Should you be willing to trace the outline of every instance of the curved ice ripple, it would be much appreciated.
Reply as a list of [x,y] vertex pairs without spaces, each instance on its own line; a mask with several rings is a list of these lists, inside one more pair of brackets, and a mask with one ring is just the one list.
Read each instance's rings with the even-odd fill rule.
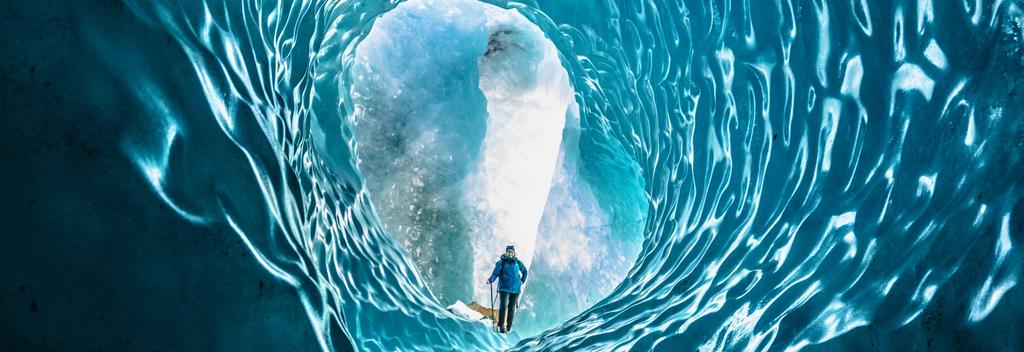
[[[396,4],[376,1],[182,2],[129,3],[138,15],[174,36],[192,61],[211,115],[196,113],[161,97],[161,87],[139,84],[139,97],[150,102],[162,132],[146,146],[126,148],[161,198],[189,220],[234,227],[266,269],[296,287],[325,350],[521,349],[784,350],[822,343],[867,324],[886,331],[912,323],[942,295],[965,327],[981,323],[1000,307],[1001,298],[1017,284],[1022,266],[1022,107],[1022,4],[1018,1],[895,1],[876,5],[867,1],[653,1],[499,3],[519,10],[540,27],[559,48],[579,105],[581,130],[595,132],[580,142],[581,153],[620,148],[639,165],[649,202],[643,249],[628,276],[607,298],[563,324],[526,340],[488,334],[486,329],[447,314],[425,288],[412,263],[375,220],[354,160],[348,73],[355,48],[376,17]],[[236,150],[248,161],[253,179],[203,183],[179,178],[184,160],[218,161],[202,157],[211,150]]]

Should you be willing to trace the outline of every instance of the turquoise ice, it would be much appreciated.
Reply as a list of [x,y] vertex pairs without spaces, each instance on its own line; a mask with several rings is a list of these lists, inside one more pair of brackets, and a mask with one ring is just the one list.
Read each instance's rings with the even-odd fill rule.
[[[909,345],[975,349],[1020,349],[1020,294],[1023,175],[1022,2],[845,1],[488,1],[180,1],[127,2],[135,14],[172,38],[189,59],[205,102],[152,98],[169,82],[125,80],[149,109],[156,132],[122,147],[158,199],[190,222],[227,227],[241,236],[258,264],[296,291],[324,350],[852,350]],[[517,334],[500,335],[443,309],[456,300],[487,300],[481,269],[494,261],[507,241],[524,247],[531,274]],[[213,190],[180,174],[212,148],[237,148],[247,159]],[[185,138],[199,130],[217,141]]]

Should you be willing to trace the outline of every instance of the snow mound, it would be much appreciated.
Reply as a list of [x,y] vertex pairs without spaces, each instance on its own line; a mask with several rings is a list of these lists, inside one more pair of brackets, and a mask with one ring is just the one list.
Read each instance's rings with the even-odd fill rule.
[[463,302],[461,300],[457,300],[455,303],[445,308],[450,312],[458,316],[470,320],[477,321],[481,321],[486,318],[484,315],[472,309]]

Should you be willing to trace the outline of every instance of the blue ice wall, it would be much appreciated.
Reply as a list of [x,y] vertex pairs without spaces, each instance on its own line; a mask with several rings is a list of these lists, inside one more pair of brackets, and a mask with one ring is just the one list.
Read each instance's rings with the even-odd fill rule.
[[[574,178],[549,191],[594,201],[595,222],[637,231],[635,259],[620,280],[583,306],[557,308],[578,311],[546,328],[503,335],[447,313],[407,248],[385,229],[358,158],[363,158],[356,127],[356,54],[377,21],[399,3],[375,1],[178,1],[5,5],[3,93],[4,116],[3,221],[13,229],[4,233],[3,347],[10,349],[68,349],[64,342],[105,350],[135,342],[172,349],[244,349],[271,335],[294,341],[266,348],[342,350],[865,350],[1021,350],[1022,197],[1024,5],[1019,1],[959,2],[680,1],[492,2],[523,14],[553,43],[571,86],[578,125],[566,124],[560,155],[577,166],[557,169]],[[452,94],[474,104],[445,106],[463,111],[463,126],[473,137],[482,97],[470,88]],[[245,261],[194,254],[223,244]],[[234,321],[253,322],[246,307],[276,315],[242,330]],[[483,48],[478,40],[452,50],[456,62]],[[251,282],[273,282],[266,307]],[[474,77],[445,76],[424,83],[463,82]],[[103,334],[109,326],[129,329],[122,339]],[[150,293],[181,290],[184,300]],[[458,144],[471,158],[474,137]],[[524,319],[541,319],[541,312],[524,309]],[[20,290],[44,289],[33,300]]]

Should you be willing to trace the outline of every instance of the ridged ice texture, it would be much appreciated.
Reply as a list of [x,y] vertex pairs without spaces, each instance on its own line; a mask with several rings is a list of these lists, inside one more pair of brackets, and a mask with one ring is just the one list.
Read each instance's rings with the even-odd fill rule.
[[[124,147],[160,197],[183,216],[195,222],[233,226],[267,270],[297,289],[324,350],[468,350],[506,348],[522,350],[786,350],[853,335],[859,326],[887,332],[917,321],[930,306],[953,313],[965,330],[981,323],[1008,304],[1002,296],[1017,285],[1022,267],[1022,112],[1022,5],[1020,1],[651,1],[551,1],[496,5],[517,9],[544,31],[559,50],[579,105],[581,155],[611,151],[639,170],[648,200],[642,250],[632,270],[609,296],[563,324],[524,340],[489,333],[485,327],[449,316],[428,291],[410,260],[376,220],[355,162],[349,69],[357,46],[377,17],[397,4],[377,1],[331,1],[131,2],[132,11],[173,36],[191,60],[207,101],[202,111],[165,96],[162,82],[138,83],[139,99],[149,103],[161,132]],[[212,148],[239,148],[247,158],[252,179],[224,179],[212,188],[198,188],[182,169]],[[1018,328],[989,324],[1006,330],[992,333],[1020,342]]]

